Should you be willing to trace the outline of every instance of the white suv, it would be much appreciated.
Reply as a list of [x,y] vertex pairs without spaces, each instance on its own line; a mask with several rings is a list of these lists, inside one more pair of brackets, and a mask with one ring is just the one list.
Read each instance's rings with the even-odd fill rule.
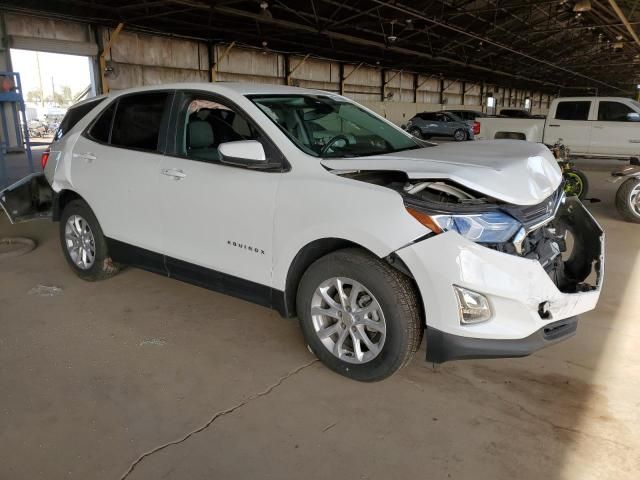
[[310,349],[332,370],[360,381],[380,380],[408,363],[426,331],[428,360],[437,363],[460,358],[523,356],[575,333],[578,314],[594,308],[600,293],[603,271],[603,232],[580,202],[562,194],[560,169],[546,146],[518,141],[473,142],[435,146],[419,140],[353,101],[332,93],[281,86],[215,83],[139,88],[85,101],[70,109],[44,162],[44,175],[29,177],[0,193],[0,202],[13,221],[49,216],[60,223],[61,247],[71,268],[84,280],[102,280],[116,273],[122,265],[133,265],[277,309],[285,317],[297,316]]

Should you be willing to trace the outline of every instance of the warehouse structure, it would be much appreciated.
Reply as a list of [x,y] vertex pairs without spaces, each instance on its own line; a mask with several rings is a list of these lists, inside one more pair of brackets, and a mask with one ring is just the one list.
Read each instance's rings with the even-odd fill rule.
[[[95,80],[98,91],[178,81],[242,81],[296,85],[339,92],[365,104],[400,125],[418,111],[452,108],[486,109],[487,99],[496,107],[524,108],[534,113],[546,113],[552,96],[569,93],[628,93],[634,89],[633,67],[640,61],[640,45],[626,32],[626,18],[620,19],[606,2],[565,2],[552,1],[538,2],[425,2],[421,5],[378,0],[353,3],[324,0],[301,2],[298,9],[281,2],[166,0],[149,2],[51,1],[6,2],[3,21],[6,47],[92,56],[95,63]],[[8,49],[3,50],[4,66],[8,66]],[[615,65],[615,76],[609,71]]]

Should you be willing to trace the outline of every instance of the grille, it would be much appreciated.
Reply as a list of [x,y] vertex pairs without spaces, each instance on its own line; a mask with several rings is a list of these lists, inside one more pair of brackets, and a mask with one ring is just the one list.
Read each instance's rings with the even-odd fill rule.
[[525,227],[528,230],[553,218],[564,195],[562,187],[561,187],[549,197],[539,204],[531,206],[509,206],[507,209],[509,214],[521,222]]

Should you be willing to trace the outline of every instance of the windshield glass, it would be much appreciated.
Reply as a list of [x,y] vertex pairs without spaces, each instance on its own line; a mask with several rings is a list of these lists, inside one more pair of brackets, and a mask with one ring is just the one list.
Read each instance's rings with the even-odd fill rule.
[[376,117],[354,104],[333,96],[313,95],[252,95],[248,97],[255,104],[305,153],[321,158],[334,158],[355,157],[390,153],[427,146]]

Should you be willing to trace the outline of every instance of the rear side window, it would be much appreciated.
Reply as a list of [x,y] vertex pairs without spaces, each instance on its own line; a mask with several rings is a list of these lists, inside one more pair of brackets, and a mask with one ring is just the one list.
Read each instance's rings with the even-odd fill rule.
[[116,102],[114,102],[103,111],[90,129],[88,133],[91,138],[102,143],[109,143],[112,123]]
[[558,103],[556,110],[555,119],[562,120],[588,120],[589,113],[591,102],[589,101],[563,101]]
[[153,151],[157,151],[163,116],[169,95],[167,92],[146,93],[130,95],[120,98],[117,104],[111,132],[111,144],[120,147]]
[[64,137],[72,128],[94,108],[105,99],[103,98],[94,100],[71,107],[67,112],[55,133],[54,137],[54,141],[58,141]]
[[629,107],[619,102],[611,101],[600,101],[598,109],[598,120],[603,121],[624,122],[629,121],[628,113],[636,113]]

